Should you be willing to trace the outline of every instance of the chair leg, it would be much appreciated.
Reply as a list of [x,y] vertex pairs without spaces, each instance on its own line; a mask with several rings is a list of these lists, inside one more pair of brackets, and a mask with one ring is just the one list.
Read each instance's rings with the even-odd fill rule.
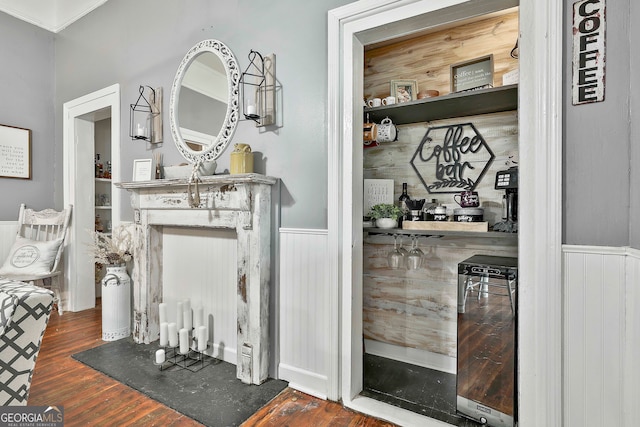
[[510,302],[512,313],[514,316],[515,314],[515,310],[513,296],[514,289],[512,287],[512,282],[511,280],[507,280],[508,291]]
[[61,317],[63,313],[61,301],[60,287],[61,276],[56,276],[52,278],[51,279],[51,289],[54,293],[54,302],[57,306],[58,313]]

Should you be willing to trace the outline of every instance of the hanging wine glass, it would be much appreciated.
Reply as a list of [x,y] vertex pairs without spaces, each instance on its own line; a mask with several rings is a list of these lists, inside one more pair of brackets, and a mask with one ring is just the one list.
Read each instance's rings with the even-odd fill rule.
[[406,260],[406,256],[408,255],[409,251],[405,248],[403,246],[403,236],[400,236],[400,243],[398,249],[403,255],[405,260]]
[[387,257],[389,267],[393,269],[399,269],[403,265],[404,259],[404,255],[400,250],[398,246],[397,241],[398,236],[394,234],[394,250],[390,251]]
[[417,236],[413,235],[411,236],[412,242],[411,250],[410,250],[407,256],[407,268],[410,270],[414,270],[419,269],[422,263],[423,256],[424,254],[422,250],[417,246]]

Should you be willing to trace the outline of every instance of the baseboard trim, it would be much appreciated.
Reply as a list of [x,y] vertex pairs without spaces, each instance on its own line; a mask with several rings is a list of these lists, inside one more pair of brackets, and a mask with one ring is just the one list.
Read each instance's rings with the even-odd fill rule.
[[293,388],[304,393],[326,400],[327,396],[328,378],[323,375],[319,375],[312,372],[303,370],[280,362],[279,367],[279,375],[281,379],[289,382],[289,387]]
[[403,347],[377,341],[365,339],[365,353],[395,360],[423,367],[453,374],[457,373],[456,358],[423,350],[419,349]]

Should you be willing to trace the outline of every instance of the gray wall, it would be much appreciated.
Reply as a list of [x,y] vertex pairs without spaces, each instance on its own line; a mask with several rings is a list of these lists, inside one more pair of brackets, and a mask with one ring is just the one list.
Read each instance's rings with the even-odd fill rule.
[[637,48],[632,48],[629,40],[638,40],[639,30],[634,28],[630,34],[629,24],[640,14],[636,2],[607,2],[606,19],[606,90],[604,102],[573,106],[571,100],[572,40],[571,36],[573,0],[565,0],[565,20],[564,121],[564,242],[570,244],[640,247],[640,226],[637,221],[640,214],[640,172],[638,144],[638,129],[640,114],[631,107],[637,106],[640,95],[639,88],[631,71],[639,69]]
[[[327,56],[327,11],[349,2],[349,0],[330,0],[319,2],[248,0],[190,0],[184,1],[162,0],[111,0],[56,35],[56,158],[60,161],[62,154],[62,122],[61,111],[63,103],[115,83],[121,84],[122,121],[121,160],[124,181],[131,179],[131,166],[134,159],[153,157],[148,145],[128,138],[129,104],[135,102],[140,84],[165,88],[164,109],[168,114],[170,89],[177,67],[188,50],[201,40],[213,38],[224,42],[234,53],[242,69],[247,68],[249,51],[253,49],[265,54],[276,53],[277,80],[282,87],[280,93],[282,104],[278,126],[264,130],[256,128],[253,122],[241,121],[232,142],[249,143],[256,154],[256,172],[282,178],[282,227],[326,228],[327,222],[327,146],[326,142]],[[172,140],[168,117],[164,114],[164,142],[157,150],[163,153],[165,164],[175,164],[183,162]],[[124,195],[122,219],[131,219],[132,215],[128,197]],[[230,148],[218,160],[219,169],[228,169]],[[56,174],[61,178],[61,169]]]
[[[640,27],[637,25],[629,25],[629,36],[627,41],[634,40],[633,49],[629,41],[630,64],[629,75],[634,77],[630,79],[630,148],[629,152],[630,164],[630,186],[629,197],[630,211],[629,220],[630,224],[629,229],[629,245],[640,250],[640,85],[639,81],[640,73],[640,55],[637,46],[637,41],[640,40]],[[630,10],[629,17],[629,22],[637,22],[636,18],[640,17],[640,3],[636,1],[629,1]]]
[[[62,103],[119,82],[122,90],[122,161],[124,179],[130,179],[132,159],[152,156],[149,146],[128,139],[128,105],[135,101],[139,84],[165,87],[165,111],[168,111],[169,89],[179,62],[188,49],[202,39],[214,38],[224,41],[234,52],[242,68],[246,67],[248,50],[255,49],[265,54],[276,53],[282,104],[279,126],[265,131],[256,129],[249,121],[241,123],[233,141],[249,143],[259,154],[256,171],[283,178],[283,227],[326,228],[326,69],[326,11],[350,1],[336,0],[323,2],[190,0],[179,2],[167,0],[111,0],[55,36],[0,12],[0,86],[3,100],[0,104],[0,123],[33,129],[33,179],[29,181],[0,178],[0,220],[14,220],[20,201],[38,208],[62,204]],[[629,42],[640,38],[640,29],[629,25],[640,13],[640,6],[633,2],[609,2],[607,13],[607,36],[606,100],[601,103],[579,106],[571,106],[571,24],[572,0],[565,0],[564,141],[564,243],[640,247],[640,86],[632,77],[640,74],[640,58]],[[173,145],[165,113],[165,143],[159,147],[167,163],[180,163],[182,159]],[[123,219],[131,218],[126,196],[123,200]],[[221,168],[228,168],[228,150],[218,161]]]
[[54,206],[54,188],[53,180],[56,171],[61,170],[61,166],[54,163],[55,137],[55,129],[53,112],[54,104],[54,35],[49,32],[0,12],[0,124],[30,129],[32,133],[32,180],[0,178],[0,221],[16,221],[20,203],[25,203],[30,207],[41,209]]

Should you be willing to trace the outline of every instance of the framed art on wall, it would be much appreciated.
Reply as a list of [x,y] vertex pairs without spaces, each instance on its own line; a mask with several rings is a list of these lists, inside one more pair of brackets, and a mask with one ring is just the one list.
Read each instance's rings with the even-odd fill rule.
[[390,95],[396,97],[396,102],[399,103],[409,102],[417,99],[417,80],[391,80],[390,85]]
[[0,125],[0,177],[26,179],[31,179],[31,130],[27,129],[4,125]]
[[153,179],[154,175],[153,160],[151,159],[135,159],[133,165],[133,174],[132,179],[134,182],[141,181],[149,181]]

